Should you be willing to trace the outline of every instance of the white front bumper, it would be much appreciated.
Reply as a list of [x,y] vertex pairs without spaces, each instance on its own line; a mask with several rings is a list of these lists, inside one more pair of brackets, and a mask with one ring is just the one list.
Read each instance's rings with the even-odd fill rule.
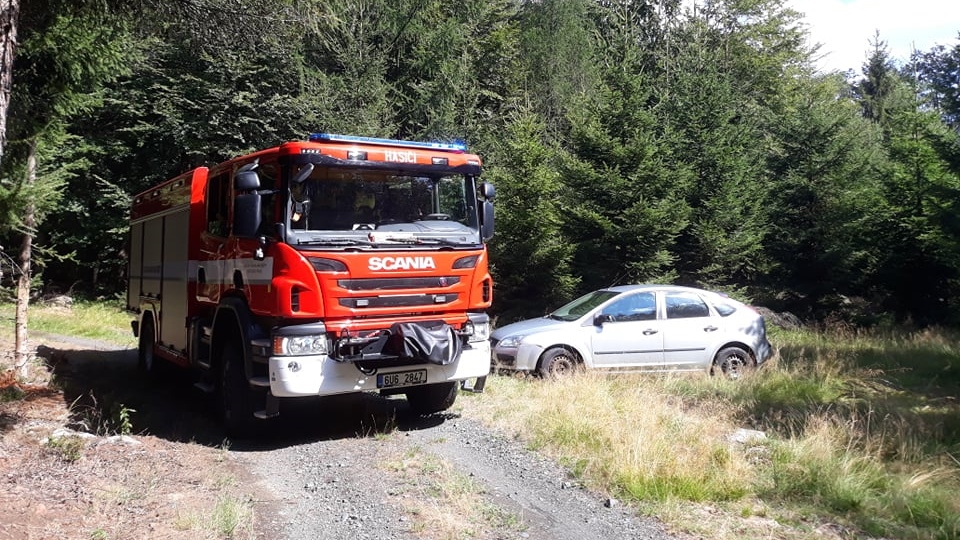
[[[489,342],[471,343],[464,348],[459,359],[451,364],[443,366],[430,363],[386,368],[381,368],[369,375],[362,373],[353,363],[337,362],[326,356],[297,356],[269,357],[270,386],[272,395],[278,397],[293,397],[320,396],[377,390],[377,375],[420,369],[427,369],[427,384],[465,380],[488,375],[490,366],[490,355]],[[294,362],[299,366],[298,370],[291,369]]]

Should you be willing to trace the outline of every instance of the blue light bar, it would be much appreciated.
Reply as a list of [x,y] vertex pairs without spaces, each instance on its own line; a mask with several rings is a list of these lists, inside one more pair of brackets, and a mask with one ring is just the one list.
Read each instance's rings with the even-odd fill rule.
[[410,141],[405,141],[390,139],[345,135],[326,133],[313,133],[309,135],[309,141],[314,142],[348,142],[391,146],[420,148],[460,153],[466,152],[467,148],[465,144],[461,143],[424,142]]

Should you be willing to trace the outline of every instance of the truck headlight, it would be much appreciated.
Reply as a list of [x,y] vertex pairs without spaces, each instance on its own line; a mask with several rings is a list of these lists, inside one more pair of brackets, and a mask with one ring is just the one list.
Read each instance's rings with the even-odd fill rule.
[[328,354],[328,343],[325,335],[309,335],[307,336],[274,336],[273,343],[273,354],[279,356],[323,355]]
[[468,342],[483,342],[489,340],[490,330],[489,322],[469,321],[464,328],[468,336]]

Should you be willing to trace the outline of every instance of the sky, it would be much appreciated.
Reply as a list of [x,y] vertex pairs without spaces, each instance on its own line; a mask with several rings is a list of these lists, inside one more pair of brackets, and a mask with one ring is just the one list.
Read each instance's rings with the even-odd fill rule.
[[871,47],[870,43],[877,30],[881,40],[886,42],[888,50],[894,60],[902,63],[908,60],[912,50],[927,51],[938,44],[950,47],[960,44],[960,0],[788,0],[790,7],[804,14],[811,41],[822,43],[820,54],[826,56],[818,62],[818,67],[823,71],[852,69],[859,73]]

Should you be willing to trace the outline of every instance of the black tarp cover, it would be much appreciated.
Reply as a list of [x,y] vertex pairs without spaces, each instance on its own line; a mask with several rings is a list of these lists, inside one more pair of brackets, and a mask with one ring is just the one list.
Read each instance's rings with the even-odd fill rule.
[[391,328],[391,338],[387,346],[392,354],[405,358],[414,359],[440,365],[447,365],[457,360],[462,352],[462,341],[451,326],[441,321],[422,323],[395,323]]

